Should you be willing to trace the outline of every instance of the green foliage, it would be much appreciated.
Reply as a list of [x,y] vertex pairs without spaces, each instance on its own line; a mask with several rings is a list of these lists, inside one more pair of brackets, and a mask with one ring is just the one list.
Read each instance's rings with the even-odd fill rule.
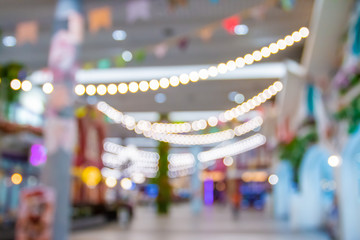
[[290,143],[284,144],[284,143],[279,145],[279,156],[281,160],[285,160],[289,161],[292,165],[294,170],[294,179],[296,183],[298,180],[298,171],[301,164],[301,162],[306,151],[309,146],[317,141],[318,137],[317,138],[316,128],[313,126],[310,131],[306,135],[302,136],[298,136],[293,139]]
[[350,123],[349,124],[348,132],[351,133],[355,132],[357,128],[360,124],[360,96],[359,96],[352,100],[352,101],[348,106],[342,109],[334,115],[335,119],[340,120],[346,120]]
[[171,200],[171,187],[169,182],[168,173],[168,161],[169,143],[163,142],[159,142],[158,150],[159,156],[160,154],[159,165],[159,171],[158,176],[156,180],[157,183],[159,188],[159,192],[158,196],[156,200],[157,204],[157,210],[159,214],[166,214],[168,213]]
[[4,111],[5,116],[8,116],[10,103],[11,104],[17,102],[19,97],[20,91],[16,91],[12,89],[11,90],[10,84],[11,80],[18,77],[19,72],[24,68],[24,66],[18,63],[13,62],[15,63],[11,63],[4,65],[0,65],[0,76],[1,80],[0,85],[0,101],[3,101],[5,105],[5,113]]

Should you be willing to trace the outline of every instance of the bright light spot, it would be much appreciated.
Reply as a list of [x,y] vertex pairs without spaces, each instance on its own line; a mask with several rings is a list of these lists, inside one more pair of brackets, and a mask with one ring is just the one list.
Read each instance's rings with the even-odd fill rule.
[[271,54],[271,52],[269,48],[268,47],[264,47],[261,49],[261,53],[264,58],[266,58],[270,56]]
[[121,187],[126,190],[127,190],[131,189],[132,185],[132,181],[128,178],[123,178],[120,182]]
[[223,161],[224,165],[228,167],[232,165],[234,162],[233,158],[229,156],[228,156],[224,158]]
[[278,52],[279,48],[277,44],[273,43],[272,42],[269,46],[269,50],[270,50],[272,54],[276,54]]
[[91,96],[95,95],[96,91],[96,89],[95,85],[90,84],[90,86],[89,84],[86,88],[86,93],[90,96]]
[[286,40],[281,39],[279,40],[278,40],[277,44],[279,49],[282,50],[284,50],[285,49],[287,45],[285,41]]
[[299,31],[300,34],[302,38],[305,38],[309,36],[310,32],[308,28],[304,27],[302,27]]
[[235,62],[237,67],[240,68],[244,67],[245,65],[245,61],[242,57],[238,57],[240,58],[237,58]]
[[128,90],[128,85],[125,83],[120,83],[118,86],[118,90],[120,94],[125,94]]
[[140,91],[144,92],[148,91],[149,87],[149,83],[146,81],[142,81],[139,83],[139,87]]
[[207,69],[202,69],[199,71],[199,75],[200,79],[205,80],[209,77],[209,74]]
[[273,174],[269,176],[268,181],[271,185],[276,185],[278,183],[279,179],[277,175]]
[[257,51],[254,51],[252,55],[255,61],[260,61],[262,59],[262,55],[260,51],[256,50]]
[[14,90],[19,90],[21,87],[21,81],[17,79],[13,79],[10,83],[10,87]]
[[236,95],[234,101],[238,104],[242,104],[240,103],[244,102],[245,98],[244,95],[239,93],[239,94]]
[[163,103],[165,102],[167,98],[165,94],[163,93],[157,93],[154,98],[155,102],[159,103]]
[[208,71],[209,75],[212,77],[214,77],[218,75],[218,69],[214,66],[213,66],[209,68]]
[[254,61],[254,57],[250,54],[246,54],[244,58],[246,64],[251,65]]
[[279,92],[280,91],[283,89],[283,85],[280,81],[276,81],[273,85],[274,85],[274,88],[277,89],[275,90]]
[[84,85],[80,84],[76,85],[75,89],[75,93],[79,96],[80,96],[84,95],[86,90]]
[[131,82],[129,85],[129,91],[133,93],[136,93],[138,91],[139,87],[137,82]]
[[122,53],[122,57],[125,62],[130,62],[132,60],[133,56],[131,52],[129,51],[125,51]]
[[121,41],[126,39],[127,35],[127,33],[125,31],[121,30],[115,30],[112,34],[113,39],[117,41]]
[[233,102],[234,100],[235,102],[235,98],[237,94],[240,94],[238,92],[234,91],[233,91],[229,93],[228,96],[229,101]]
[[208,121],[209,126],[213,127],[217,125],[218,123],[218,119],[214,116],[213,116],[209,118]]
[[168,80],[170,81],[170,85],[173,87],[177,87],[180,83],[180,81],[178,77],[177,76],[173,76]]
[[300,33],[296,31],[292,34],[292,37],[295,42],[299,42],[301,39],[302,38],[301,33]]
[[341,160],[339,156],[333,155],[329,157],[328,160],[328,164],[332,167],[337,167],[341,164]]
[[139,173],[134,173],[133,175],[132,173],[131,179],[134,183],[139,184],[140,184],[144,183],[146,179],[144,175],[145,174]]
[[106,86],[103,84],[101,84],[97,86],[97,93],[102,96],[106,94],[107,90]]
[[32,88],[32,84],[29,80],[25,80],[22,82],[22,86],[21,86],[23,91],[27,92],[31,90]]
[[82,173],[81,176],[82,181],[88,186],[90,187],[94,187],[99,184],[102,178],[100,170],[96,167],[92,166],[89,166],[85,168]]
[[294,44],[294,40],[293,37],[292,37],[288,35],[289,36],[284,37],[286,38],[284,39],[287,45],[288,46],[292,46]]
[[[45,94],[49,94],[52,93],[52,92],[54,89],[53,85],[50,83],[45,83],[42,88],[42,89]],[[95,85],[94,88],[95,90]]]
[[227,72],[227,67],[225,63],[220,63],[217,68],[219,73],[223,74]]
[[169,84],[169,79],[165,78],[161,78],[159,82],[161,88],[165,89],[169,87],[170,83]]
[[112,188],[116,186],[117,182],[117,181],[116,179],[112,177],[108,177],[107,179],[106,177],[105,183],[107,187]]
[[107,88],[109,94],[111,95],[115,95],[116,94],[118,89],[116,85],[114,84],[109,84]]
[[14,47],[16,45],[17,41],[15,37],[13,36],[5,36],[2,41],[3,45],[6,47]]
[[240,25],[235,26],[234,31],[235,34],[238,35],[246,35],[248,33],[249,29],[247,25],[242,24]]
[[188,84],[190,80],[189,75],[187,74],[181,74],[179,78],[179,81],[184,85]]
[[199,79],[199,74],[196,72],[194,71],[189,74],[189,79],[193,82],[197,82]]
[[159,87],[160,85],[158,80],[154,79],[152,80],[151,80],[149,84],[150,88],[151,89],[155,91],[155,90],[159,89]]
[[18,173],[14,173],[11,177],[11,180],[13,184],[18,185],[22,182],[23,178],[22,180],[22,175]]

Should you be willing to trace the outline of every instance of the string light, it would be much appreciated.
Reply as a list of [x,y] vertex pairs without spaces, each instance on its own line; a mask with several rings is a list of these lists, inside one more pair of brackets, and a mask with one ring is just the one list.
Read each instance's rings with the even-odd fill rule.
[[265,144],[266,140],[265,136],[260,134],[256,134],[252,136],[245,139],[232,144],[230,144],[224,147],[213,148],[213,149],[203,152],[199,153],[198,156],[199,161],[203,162],[210,161],[223,158],[225,157],[232,156],[251,150],[256,148],[264,144]]
[[17,79],[13,79],[10,83],[10,87],[14,90],[19,90],[21,87],[21,81]]
[[[117,123],[121,123],[129,129],[137,129],[137,133],[139,134],[143,133],[145,137],[150,137],[157,140],[176,143],[183,142],[185,138],[194,144],[201,144],[202,140],[198,135],[193,136],[189,135],[176,135],[172,133],[186,133],[192,131],[197,131],[205,129],[208,125],[213,127],[219,124],[219,122],[227,122],[240,116],[245,114],[259,106],[276,95],[283,89],[283,85],[280,81],[276,81],[266,89],[247,101],[233,108],[221,113],[218,117],[213,116],[208,119],[202,119],[192,122],[178,123],[174,124],[170,123],[153,123],[143,120],[136,123],[132,117],[124,114],[104,102],[99,102],[97,106],[98,110],[102,112]],[[223,140],[234,137],[229,134],[221,135]],[[240,128],[235,133],[236,135],[241,134]],[[211,142],[215,140],[214,139],[206,138]],[[194,139],[198,137],[198,141]],[[132,123],[129,123],[130,119]],[[204,141],[204,143],[208,141]]]
[[[46,94],[51,94],[53,92],[54,88],[52,84],[48,82],[49,83],[45,83],[42,88],[43,92]],[[95,86],[94,87],[95,89]]]
[[26,92],[30,91],[32,88],[32,83],[28,80],[24,80],[21,85],[21,89]]
[[[237,68],[242,68],[246,65],[250,65],[263,59],[271,56],[271,54],[277,54],[280,50],[284,50],[288,47],[292,46],[293,44],[302,40],[308,37],[310,33],[308,28],[302,27],[298,31],[294,31],[291,35],[287,35],[284,39],[280,39],[275,43],[271,43],[271,44],[253,52],[252,54],[247,54],[234,60],[230,60],[225,63],[221,63],[216,66],[212,66],[207,69],[202,69],[198,71],[193,71],[188,74],[184,73],[177,76],[172,76],[169,78],[163,78],[159,80],[154,79],[149,81],[141,81],[146,82],[149,87],[148,89],[144,83],[141,84],[142,86],[135,82],[127,83],[119,83],[119,93],[124,94],[128,92],[127,89],[132,93],[136,93],[140,89],[141,92],[145,92],[149,90],[155,91],[159,89],[160,87],[164,89],[170,87],[168,86],[177,87],[181,84],[185,85],[191,82],[196,82],[200,79],[203,80],[207,80],[208,78],[217,76],[219,74],[225,74],[229,71],[233,71]],[[132,55],[130,51],[125,51],[123,54],[127,60],[131,61]],[[120,90],[120,85],[122,84],[121,91]],[[88,94],[87,90],[85,94]]]

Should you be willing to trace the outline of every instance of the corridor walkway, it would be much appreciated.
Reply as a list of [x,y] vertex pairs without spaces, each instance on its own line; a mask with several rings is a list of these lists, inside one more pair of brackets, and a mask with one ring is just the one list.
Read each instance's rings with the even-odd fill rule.
[[314,232],[301,233],[291,232],[287,224],[283,222],[277,222],[271,219],[271,217],[262,212],[250,211],[242,212],[238,220],[233,221],[229,207],[213,207],[205,208],[200,216],[193,216],[188,205],[172,206],[170,217],[161,216],[163,217],[156,216],[155,212],[150,207],[141,207],[137,209],[133,223],[126,229],[117,224],[113,224],[87,230],[74,232],[71,236],[70,240],[169,240],[218,240],[238,240],[240,239],[249,240],[328,240],[325,234]]

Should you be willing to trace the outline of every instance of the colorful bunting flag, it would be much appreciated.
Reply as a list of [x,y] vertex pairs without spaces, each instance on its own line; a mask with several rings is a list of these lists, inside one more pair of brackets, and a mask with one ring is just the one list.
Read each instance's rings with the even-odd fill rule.
[[135,61],[139,62],[143,62],[146,58],[146,51],[143,49],[141,49],[134,52],[134,57]]
[[291,11],[294,7],[296,0],[281,0],[281,4],[282,8],[286,11]]
[[36,44],[38,39],[38,23],[35,21],[29,21],[25,22],[22,22],[16,25],[16,34],[17,44],[19,45],[23,45],[26,43]]
[[189,43],[189,39],[185,37],[181,39],[180,40],[178,44],[180,50],[186,50],[188,47]]
[[188,5],[188,0],[168,0],[169,4],[169,7],[171,11],[173,11],[177,9],[179,7],[183,7]]
[[114,63],[115,61],[115,66],[118,67],[125,67],[126,65],[126,63],[121,55],[116,57],[115,56]]
[[229,17],[223,20],[222,23],[223,28],[229,33],[232,34],[234,34],[234,31],[235,27],[241,23],[241,19],[239,15],[235,15],[230,17]]
[[211,27],[208,27],[201,29],[199,33],[200,38],[205,42],[210,40],[213,35],[214,31],[215,30]]
[[111,67],[111,61],[108,59],[102,59],[98,61],[97,67],[100,69],[106,69]]
[[140,19],[145,21],[149,19],[150,19],[150,2],[147,0],[131,0],[127,2],[126,9],[126,19],[128,23],[133,23]]
[[160,59],[164,57],[166,54],[168,50],[168,48],[167,44],[163,43],[156,45],[153,51],[155,56]]
[[88,14],[89,26],[89,30],[91,33],[95,33],[99,31],[102,28],[106,29],[110,29],[112,25],[112,13],[110,7],[100,7],[102,8],[98,8],[90,10]]
[[219,0],[210,0],[208,1],[212,4],[218,4],[219,2]]

